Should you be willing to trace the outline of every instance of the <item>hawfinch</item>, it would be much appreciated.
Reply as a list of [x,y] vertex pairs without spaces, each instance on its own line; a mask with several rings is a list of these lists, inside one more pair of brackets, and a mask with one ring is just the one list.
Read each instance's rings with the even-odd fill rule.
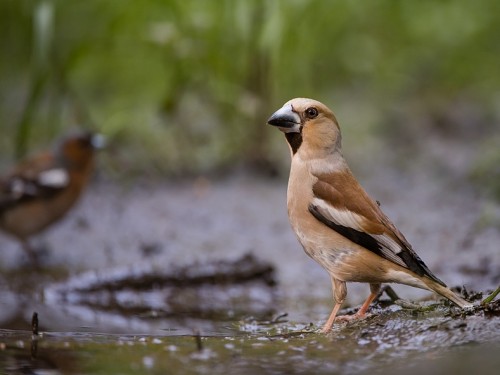
[[381,283],[393,282],[433,291],[445,297],[463,309],[472,305],[455,294],[429,270],[402,234],[363,189],[352,174],[342,154],[340,128],[332,111],[323,104],[311,99],[297,98],[289,101],[269,118],[268,124],[275,126],[284,133],[291,152],[291,165],[287,195],[287,204],[290,223],[299,241],[308,255],[326,269],[331,278],[335,305],[328,320],[322,328],[323,333],[330,331],[337,314],[347,295],[346,282],[364,282],[370,284],[370,294],[357,313],[352,316],[338,316],[337,320],[349,320],[363,317],[380,290]]
[[27,242],[29,237],[38,233],[62,218],[75,203],[86,185],[92,172],[94,161],[94,151],[103,146],[103,137],[96,134],[85,133],[69,137],[63,140],[53,152],[47,152],[39,154],[25,160],[15,167],[5,176],[0,178],[0,229],[11,235],[19,240],[32,261],[36,261],[36,254]]

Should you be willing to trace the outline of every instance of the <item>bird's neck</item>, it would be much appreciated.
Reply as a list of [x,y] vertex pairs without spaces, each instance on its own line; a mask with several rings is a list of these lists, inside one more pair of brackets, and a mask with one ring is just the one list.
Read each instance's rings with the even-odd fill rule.
[[317,175],[329,173],[342,170],[349,170],[349,169],[340,149],[335,149],[328,152],[321,152],[317,150],[313,152],[306,152],[306,150],[301,148],[296,154],[292,156],[292,164],[304,165],[311,175]]

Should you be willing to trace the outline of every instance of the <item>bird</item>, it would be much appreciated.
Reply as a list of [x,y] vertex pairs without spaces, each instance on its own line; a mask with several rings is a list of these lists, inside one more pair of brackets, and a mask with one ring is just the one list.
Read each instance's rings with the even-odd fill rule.
[[[331,330],[335,321],[347,321],[365,318],[370,305],[378,295],[382,283],[398,283],[435,292],[464,309],[471,309],[472,305],[449,289],[444,282],[437,278],[417,254],[404,236],[383,212],[376,201],[371,198],[359,183],[351,171],[342,153],[342,139],[339,124],[333,112],[321,102],[307,98],[294,98],[287,102],[268,119],[268,124],[278,128],[284,134],[290,150],[291,162],[287,192],[287,207],[290,224],[305,252],[328,272],[332,283],[334,306],[328,319],[320,331],[326,333]],[[354,315],[337,316],[347,294],[346,282],[369,283],[370,295]]]
[[102,148],[106,139],[100,134],[85,131],[69,135],[63,138],[52,151],[47,151],[36,154],[20,162],[4,175],[0,177],[0,229],[19,241],[30,260],[36,264],[38,260],[36,250],[29,244],[29,238],[41,232],[64,217],[67,212],[75,205],[89,181],[94,168],[95,150]]

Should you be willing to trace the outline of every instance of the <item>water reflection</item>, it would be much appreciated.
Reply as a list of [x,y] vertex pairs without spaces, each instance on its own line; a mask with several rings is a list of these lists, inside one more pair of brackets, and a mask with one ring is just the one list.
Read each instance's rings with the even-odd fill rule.
[[[383,372],[387,374],[415,371],[434,363],[443,370],[454,369],[454,363],[467,360],[473,363],[485,362],[484,373],[499,365],[497,355],[491,355],[490,347],[500,349],[500,302],[495,302],[488,308],[463,316],[445,304],[427,301],[413,309],[407,304],[398,305],[384,297],[373,307],[373,318],[350,324],[338,324],[330,335],[316,333],[319,322],[294,321],[281,312],[283,305],[269,266],[245,257],[232,262],[206,263],[198,267],[163,273],[148,269],[131,268],[109,272],[103,276],[90,272],[59,283],[52,273],[20,274],[2,283],[3,292],[0,297],[0,353],[0,367],[6,374],[73,374],[114,373],[132,374],[185,372],[187,367],[193,373],[219,373],[236,371],[240,373],[372,373]],[[315,306],[304,299],[293,307],[309,311]],[[476,351],[478,345],[489,350]]]
[[273,266],[250,255],[232,260],[209,261],[182,267],[171,266],[156,269],[151,266],[116,269],[101,273],[89,272],[56,282],[51,281],[50,270],[36,274],[30,273],[5,276],[4,285],[5,292],[0,296],[0,323],[3,328],[16,329],[26,329],[30,327],[31,314],[36,310],[40,315],[41,330],[52,331],[69,331],[122,333],[120,332],[161,334],[167,332],[178,334],[191,334],[193,329],[202,328],[206,331],[225,333],[222,325],[245,316],[264,318],[273,315],[278,298]]
[[72,350],[61,348],[53,348],[39,345],[39,337],[35,336],[30,337],[29,333],[2,330],[0,333],[1,346],[0,355],[0,367],[5,374],[57,374],[76,373],[78,368],[77,359],[77,355]]

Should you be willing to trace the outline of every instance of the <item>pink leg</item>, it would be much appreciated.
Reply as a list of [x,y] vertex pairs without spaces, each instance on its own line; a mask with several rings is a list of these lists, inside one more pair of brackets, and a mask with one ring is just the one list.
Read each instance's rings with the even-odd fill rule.
[[379,292],[380,288],[380,284],[370,284],[371,293],[370,294],[361,307],[355,315],[358,317],[363,317],[366,313],[370,305],[377,296]]
[[[344,300],[340,301],[336,300],[336,303],[329,318],[323,327],[321,331],[323,333],[328,333],[331,329],[335,320],[340,321],[351,321],[364,318],[366,317],[366,313],[369,307],[378,294],[380,289],[380,284],[370,284],[370,288],[371,292],[370,294],[361,307],[354,315],[350,315],[336,316]],[[334,287],[335,292],[335,283],[333,283]],[[344,286],[345,289],[345,283]],[[345,300],[345,294],[344,297]]]
[[331,313],[327,321],[321,330],[322,333],[326,333],[330,331],[336,318],[336,316],[342,305],[345,300],[347,294],[346,283],[331,277],[333,293],[335,304]]
[[334,307],[327,321],[324,325],[321,330],[321,333],[327,333],[331,330],[337,314],[341,306],[341,303],[335,303]]
[[346,315],[337,317],[337,320],[350,321],[361,319],[366,317],[366,313],[369,307],[373,301],[377,296],[380,290],[380,284],[370,284],[370,289],[371,293],[370,294],[365,301],[358,311],[353,315]]

